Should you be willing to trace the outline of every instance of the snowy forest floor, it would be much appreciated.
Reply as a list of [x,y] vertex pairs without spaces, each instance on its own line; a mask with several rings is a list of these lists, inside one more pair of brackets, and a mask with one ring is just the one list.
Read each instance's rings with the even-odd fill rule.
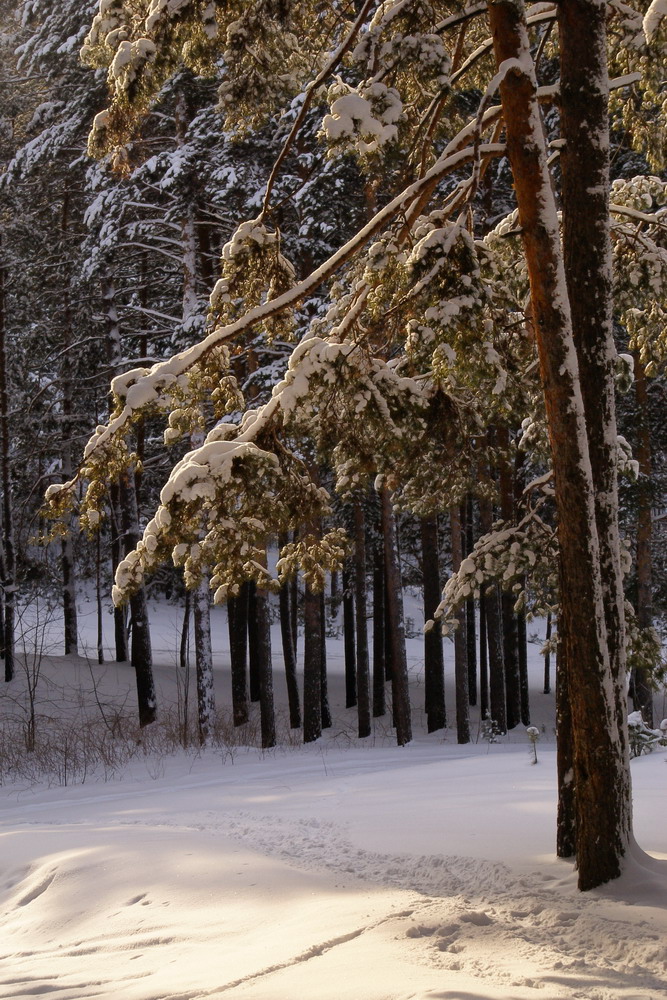
[[[94,662],[94,605],[83,603],[81,632],[92,657],[63,657],[58,646],[58,621],[26,612],[23,619],[28,669],[3,689],[0,705],[4,757],[26,724],[25,687],[43,647],[37,690],[36,755],[42,731],[57,735],[50,759],[2,781],[0,822],[0,997],[54,996],[54,1000],[195,1000],[220,997],[253,1000],[652,1000],[667,997],[667,755],[661,750],[632,762],[637,841],[652,857],[636,850],[622,879],[593,893],[578,894],[572,864],[554,859],[556,794],[552,695],[543,695],[539,644],[531,644],[532,721],[542,732],[534,767],[522,726],[500,742],[457,746],[454,730],[426,735],[422,715],[421,640],[409,640],[416,739],[404,749],[394,746],[388,719],[377,720],[373,737],[356,740],[353,710],[344,709],[341,641],[329,642],[330,694],[334,725],[323,739],[304,748],[294,739],[267,753],[229,742],[209,751],[179,750],[157,734],[115,756],[111,749],[81,768],[78,736],[87,726],[92,739],[112,747],[114,721],[134,711],[134,677],[130,666]],[[151,614],[161,716],[177,727],[184,710],[182,674],[177,666],[179,611],[163,604]],[[215,612],[217,706],[228,711],[229,691],[224,613]],[[280,653],[276,654],[276,701],[286,704]],[[452,657],[446,649],[448,705],[453,716]]]

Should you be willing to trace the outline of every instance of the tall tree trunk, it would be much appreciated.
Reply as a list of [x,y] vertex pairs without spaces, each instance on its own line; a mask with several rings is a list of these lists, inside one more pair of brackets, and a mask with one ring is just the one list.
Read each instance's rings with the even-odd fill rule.
[[342,580],[343,592],[343,622],[345,677],[346,708],[356,707],[357,702],[356,665],[355,620],[354,585],[353,577],[348,569],[344,567]]
[[551,662],[550,651],[547,644],[551,641],[552,629],[552,619],[551,612],[547,612],[547,616],[546,625],[545,644],[547,648],[544,654],[544,676],[543,693],[548,694],[551,692],[551,669],[550,671]]
[[95,568],[96,615],[97,621],[97,652],[98,664],[104,663],[103,635],[103,612],[102,589],[102,577],[101,570],[102,566],[101,547],[101,539],[99,531],[96,537]]
[[[468,675],[468,699],[471,706],[477,706],[477,673],[475,601],[473,596],[467,600],[465,606],[466,612],[466,632]],[[472,495],[468,495],[466,506],[465,532],[466,542],[466,555],[470,554],[474,547],[474,509]]]
[[356,500],[354,505],[355,541],[355,591],[356,637],[357,694],[358,736],[363,739],[371,734],[371,717],[367,614],[366,556],[365,525],[363,508],[360,500]]
[[[635,453],[639,468],[640,484],[636,531],[636,571],[637,579],[636,612],[639,626],[645,630],[653,625],[652,575],[652,523],[650,494],[646,487],[652,474],[652,463],[648,393],[646,376],[639,352],[634,352],[635,392],[637,414],[636,419],[637,444]],[[649,727],[653,727],[653,688],[644,668],[634,668],[632,679],[633,709],[641,711],[643,719]]]
[[[631,832],[631,795],[627,727],[626,664],[624,599],[618,519],[617,440],[614,375],[616,352],[613,336],[612,275],[609,203],[609,98],[607,56],[607,5],[599,0],[565,0],[557,6],[560,43],[561,91],[561,123],[565,146],[561,154],[564,265],[580,379],[592,476],[594,510],[599,546],[599,573],[606,630],[598,677],[580,679],[580,660],[566,655],[566,667],[573,675],[568,681],[573,715],[577,851],[580,889],[592,888],[619,874]],[[594,817],[596,798],[611,780],[616,794]],[[612,682],[615,718],[606,726],[603,711],[608,708],[607,686]],[[599,713],[594,729],[585,726],[584,713],[596,706]],[[597,842],[608,837],[610,842],[602,857],[597,856]]]
[[387,605],[392,657],[392,706],[397,743],[400,747],[410,742],[412,738],[411,718],[406,651],[401,572],[399,558],[396,522],[389,491],[384,486],[381,491],[382,515],[382,523],[385,551],[385,561],[387,584]]
[[190,644],[190,623],[192,607],[192,592],[186,589],[185,593],[183,607],[183,615],[179,649],[179,665],[182,670],[186,670],[189,666]]
[[[566,858],[576,856],[576,818],[574,792],[574,767],[572,729],[572,716],[568,686],[569,681],[568,672],[561,667],[562,655],[557,657],[555,689],[556,693],[557,776],[558,784],[558,799],[556,845],[557,857]],[[562,643],[559,638],[558,647],[562,651]]]
[[[142,728],[156,720],[156,695],[153,677],[151,640],[145,588],[142,584],[132,595],[129,600],[131,619],[131,663],[135,669],[138,699],[139,721]],[[140,536],[133,469],[128,469],[122,474],[120,482],[120,500],[123,522],[125,555],[135,548]]]
[[248,622],[249,588],[247,584],[242,584],[238,596],[228,598],[227,605],[231,674],[232,700],[232,708],[234,727],[246,724],[249,718],[248,691]]
[[[443,642],[439,624],[437,621],[433,628],[424,634],[425,696],[425,709],[427,716],[427,728],[429,733],[446,727]],[[440,581],[438,532],[437,517],[434,515],[420,519],[421,539],[423,595],[424,605],[424,617],[426,621],[431,620],[441,599],[442,590]]]
[[[457,614],[458,626],[454,634],[455,676],[457,743],[462,744],[470,742],[468,683],[467,647],[465,631],[465,608],[460,608]],[[454,505],[450,510],[452,569],[455,574],[460,568],[463,556],[461,510],[460,506]]]
[[[521,722],[521,692],[519,663],[517,625],[514,607],[514,599],[511,594],[503,592],[501,597],[503,636],[503,655],[505,678],[506,712],[506,723],[509,730],[513,729]],[[498,480],[500,499],[500,513],[503,520],[508,524],[514,523],[514,486],[508,454],[510,443],[508,428],[502,423],[496,430],[495,438],[500,451],[498,459]]]
[[[488,671],[489,675],[488,694],[488,712],[487,716],[496,723],[498,733],[503,734],[507,732],[504,658],[501,601],[497,583],[488,587],[484,595],[485,621],[488,655]],[[485,535],[492,530],[493,512],[490,500],[485,499],[480,502],[480,522],[482,531]]]
[[[72,341],[72,322],[69,291],[69,278],[65,276],[63,291],[63,313],[64,329],[63,346],[64,362],[61,373],[62,410],[61,417],[61,471],[64,483],[72,478],[73,393],[70,374],[72,363],[70,352]],[[72,532],[73,525],[70,517],[69,531],[61,540],[61,560],[64,630],[64,644],[65,654],[78,653],[78,628],[76,598],[76,578]],[[69,195],[66,191],[63,200],[62,223],[63,237],[66,237],[69,225]]]
[[[115,288],[110,276],[102,280],[101,291],[105,309],[107,332],[106,346],[107,360],[114,375],[120,372],[123,358],[120,328],[115,300]],[[119,485],[112,483],[109,489],[112,576],[114,577],[118,566],[124,555],[122,520]],[[129,650],[127,628],[127,607],[113,607],[114,622],[115,658],[117,662],[126,662],[129,658]]]
[[269,604],[269,597],[266,591],[256,586],[254,594],[254,615],[256,631],[255,649],[258,678],[260,711],[261,741],[262,749],[267,749],[276,745],[276,732],[274,706]]
[[521,721],[524,726],[530,726],[530,708],[527,647],[527,636],[526,615],[524,610],[520,610],[517,614],[517,638],[521,715]]
[[385,627],[385,572],[383,543],[381,539],[374,547],[373,580],[373,717],[383,717],[386,712],[385,681],[385,650],[386,646]]
[[248,591],[248,625],[247,630],[248,642],[249,688],[250,701],[256,703],[260,701],[261,694],[260,689],[261,659],[262,655],[260,631],[260,626],[258,620],[257,597],[257,587],[254,581],[249,581],[247,585]]
[[304,694],[303,698],[304,708],[304,743],[312,742],[320,737],[322,733],[322,652],[320,596],[306,583],[304,590]]
[[393,649],[389,616],[389,607],[387,597],[387,579],[386,564],[385,562],[384,573],[384,585],[385,589],[384,598],[384,625],[385,647],[384,652],[385,674],[385,680],[391,682],[392,678],[393,664],[392,655],[393,657]]
[[501,604],[503,644],[503,658],[505,678],[506,713],[506,722],[508,730],[515,728],[521,722],[521,691],[517,623],[516,614],[514,609],[515,601],[511,594],[501,593]]
[[[290,617],[292,632],[292,636],[295,659],[298,659],[298,635],[299,613],[299,605],[300,595],[297,574],[289,584],[290,600]],[[298,533],[296,529],[293,534],[293,541],[296,543],[298,539]]]
[[[290,600],[290,589],[289,582],[284,582],[280,589],[279,596],[279,610],[281,638],[287,690],[290,722],[290,728],[296,729],[301,727],[301,714],[297,675],[297,667],[292,634]],[[287,541],[287,536],[281,542],[281,548]]]
[[5,682],[13,680],[15,670],[15,621],[16,565],[14,541],[13,514],[11,475],[11,440],[10,435],[6,332],[5,268],[4,259],[0,255],[0,425],[2,449],[2,465],[4,570],[2,582],[4,613],[4,638]]
[[[605,609],[597,517],[613,516],[613,497],[608,493],[600,497],[596,508],[587,429],[556,211],[547,164],[547,156],[522,0],[498,0],[487,3],[497,65],[501,71],[500,94],[506,127],[507,153],[512,170],[530,284],[532,317],[538,348],[553,462],[560,559],[561,627],[574,742],[573,766],[576,812],[576,855],[580,889],[587,890],[618,876],[630,836],[630,786],[626,737],[620,724],[617,668],[622,640],[622,619],[617,607]],[[561,34],[561,53],[566,55],[561,100],[568,124],[569,151],[587,146],[586,132],[599,145],[602,131],[596,120],[599,96],[606,108],[607,75],[598,63],[604,58],[606,5],[590,0],[564,0],[558,6],[559,22],[568,34]],[[606,260],[608,222],[599,218],[602,230],[585,228],[586,245],[573,252],[574,229],[564,231],[571,277],[575,259],[595,284],[597,267],[587,264],[603,243]],[[589,125],[577,134],[575,142],[573,107],[578,102],[585,107]],[[584,198],[586,220],[597,211],[598,200],[592,188]],[[592,310],[598,290],[585,286],[584,299]],[[616,579],[614,555],[607,552],[605,566]],[[607,384],[598,386],[603,410],[607,400]],[[591,171],[587,169],[580,176],[586,178],[579,192],[590,187]],[[599,302],[605,328],[606,303]],[[575,199],[568,194],[570,220]],[[603,170],[597,176],[607,188]],[[574,75],[579,81],[575,98]]]
[[489,697],[488,649],[487,632],[487,618],[486,614],[487,600],[485,595],[481,592],[479,600],[479,663],[480,685],[480,717],[482,720],[488,718],[490,710]]
[[215,702],[210,619],[210,589],[205,579],[198,586],[193,594],[193,610],[195,638],[195,663],[196,667],[199,741],[201,745],[207,745],[211,740],[215,711]]
[[[210,594],[207,580],[203,580],[194,592],[193,599],[198,705],[198,725],[200,742],[205,745],[208,741],[215,711],[215,703],[210,614]],[[182,272],[183,278],[181,311],[183,328],[188,331],[200,312],[197,294],[197,267],[199,259],[196,230],[196,185],[193,177],[188,189],[188,199],[181,222]],[[176,140],[177,148],[185,147],[187,129],[192,116],[185,93],[182,89],[177,98],[175,112]],[[205,415],[202,410],[200,426],[191,432],[191,442],[193,449],[201,446],[205,439]]]
[[326,604],[324,590],[319,594],[320,624],[320,631],[321,653],[320,659],[321,675],[321,706],[322,728],[331,728],[332,724],[332,719],[329,702],[328,693],[327,663],[326,650]]

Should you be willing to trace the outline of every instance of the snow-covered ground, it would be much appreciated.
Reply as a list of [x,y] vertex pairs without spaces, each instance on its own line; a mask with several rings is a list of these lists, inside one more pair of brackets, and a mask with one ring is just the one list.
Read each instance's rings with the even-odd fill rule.
[[[354,737],[353,714],[342,708],[341,655],[334,641],[329,655],[334,728],[324,739],[306,748],[289,746],[263,753],[243,747],[173,754],[138,752],[122,772],[88,774],[83,784],[15,782],[0,788],[0,997],[54,996],[55,1000],[177,1000],[224,997],[254,1000],[653,1000],[667,996],[667,755],[663,750],[633,762],[636,838],[651,858],[637,851],[621,881],[589,894],[578,894],[572,864],[554,859],[555,785],[552,696],[535,695],[533,721],[544,729],[534,767],[523,731],[500,743],[457,746],[453,733],[425,735],[421,727],[419,640],[410,642],[416,736],[411,746],[395,747],[386,720],[361,744]],[[101,706],[133,702],[132,669],[62,656],[54,645],[38,684],[38,707],[46,714],[80,716],[100,710],[91,695],[93,680]],[[162,705],[177,698],[178,627],[174,610],[162,607],[154,616],[156,659]],[[229,699],[222,620],[216,624],[219,705]],[[2,694],[2,718],[15,713],[21,679]],[[542,664],[535,645],[531,665],[535,690],[540,687]],[[285,698],[277,655],[276,689],[279,702]],[[81,625],[91,647],[91,614]]]

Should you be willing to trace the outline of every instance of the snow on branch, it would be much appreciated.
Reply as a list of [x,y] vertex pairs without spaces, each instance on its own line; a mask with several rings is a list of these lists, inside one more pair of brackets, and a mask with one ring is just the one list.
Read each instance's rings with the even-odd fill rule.
[[652,1],[643,19],[643,29],[646,40],[649,44],[655,38],[661,26],[663,20],[667,15],[667,0],[652,0]]
[[[98,427],[85,448],[84,459],[88,462],[96,454],[109,445],[129,424],[141,408],[158,401],[165,392],[171,390],[186,373],[209,353],[260,322],[292,306],[315,290],[355,254],[367,241],[416,200],[422,191],[428,189],[442,177],[470,161],[475,153],[471,147],[456,148],[471,126],[452,140],[432,168],[379,211],[357,234],[305,279],[274,299],[262,303],[231,324],[214,330],[200,342],[149,369],[140,368],[129,371],[114,381],[113,390],[122,402],[122,408],[107,424]],[[501,155],[505,150],[504,144],[481,144],[479,151],[480,155]],[[52,501],[60,490],[71,490],[77,479],[61,485],[54,484],[47,498]]]

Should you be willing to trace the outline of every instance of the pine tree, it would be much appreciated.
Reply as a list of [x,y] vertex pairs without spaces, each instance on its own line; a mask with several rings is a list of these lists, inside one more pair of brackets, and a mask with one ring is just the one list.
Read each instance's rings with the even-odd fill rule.
[[[128,169],[132,143],[154,99],[184,63],[194,72],[210,72],[221,55],[225,66],[220,92],[227,129],[246,134],[295,99],[298,110],[265,190],[259,215],[242,223],[225,246],[206,337],[168,360],[114,379],[114,413],[87,445],[86,474],[91,482],[83,513],[94,510],[94,485],[109,474],[138,413],[177,412],[206,388],[216,420],[202,445],[175,464],[140,543],[118,568],[117,599],[140,587],[145,574],[171,555],[192,576],[208,571],[218,602],[234,595],[245,579],[265,592],[299,570],[314,591],[345,556],[340,531],[312,532],[282,548],[276,581],[264,564],[267,536],[293,530],[296,516],[325,524],[332,511],[330,499],[302,459],[309,446],[332,466],[340,494],[359,497],[374,481],[382,491],[390,570],[388,597],[395,602],[400,589],[389,501],[421,514],[460,506],[471,491],[490,504],[493,482],[472,482],[474,444],[512,417],[511,431],[525,422],[520,442],[552,466],[538,476],[514,522],[491,528],[462,563],[446,596],[464,601],[484,590],[488,626],[497,612],[496,643],[501,635],[497,579],[523,603],[530,587],[542,602],[551,567],[558,559],[563,691],[572,726],[561,712],[561,746],[572,751],[574,825],[571,830],[582,890],[619,875],[630,838],[629,783],[620,678],[625,652],[618,541],[610,330],[607,47],[623,71],[612,85],[622,93],[639,86],[643,101],[657,105],[662,59],[642,60],[645,29],[657,49],[665,30],[662,5],[653,3],[642,28],[641,12],[596,0],[526,10],[521,0],[499,0],[462,11],[459,4],[362,3],[354,24],[341,20],[338,5],[252,3],[155,7],[144,17],[121,0],[97,14],[83,51],[91,64],[108,67],[111,107],[96,118],[90,146]],[[366,224],[300,281],[282,233],[275,184],[330,80],[320,133],[332,156],[354,157],[365,176]],[[553,103],[555,88],[538,81],[543,51],[561,62],[564,135],[575,134],[579,111],[573,82],[584,73],[595,107],[591,190],[565,160],[564,255],[540,109]],[[229,345],[247,340],[251,331],[265,343],[301,334],[281,380],[234,420],[221,402],[237,392]],[[356,517],[359,722],[369,706],[367,678],[364,530]],[[485,177],[494,158],[508,157],[517,204],[490,229]],[[577,267],[595,279],[603,332],[586,355],[587,303],[575,290]],[[404,665],[398,649],[391,660],[398,742],[410,739]],[[600,224],[582,248],[567,218],[576,204],[579,215],[590,207]],[[590,361],[603,404],[595,414],[582,390],[582,372]],[[491,710],[505,713],[505,670],[491,670]],[[331,279],[329,307],[305,318],[304,305]],[[261,78],[242,41],[250,31],[265,57]],[[474,113],[466,114],[460,88],[482,96]],[[642,143],[646,131],[641,114],[632,125],[633,142]],[[51,489],[49,502],[62,508],[69,489]],[[461,670],[461,720],[468,692],[467,671]],[[606,36],[606,13],[617,21],[618,35]],[[389,617],[400,638],[400,610],[395,606]],[[485,459],[492,470],[498,457],[489,446]],[[557,42],[550,31],[557,17],[562,28]],[[556,536],[548,514],[555,499]],[[313,64],[318,74],[303,88]]]

